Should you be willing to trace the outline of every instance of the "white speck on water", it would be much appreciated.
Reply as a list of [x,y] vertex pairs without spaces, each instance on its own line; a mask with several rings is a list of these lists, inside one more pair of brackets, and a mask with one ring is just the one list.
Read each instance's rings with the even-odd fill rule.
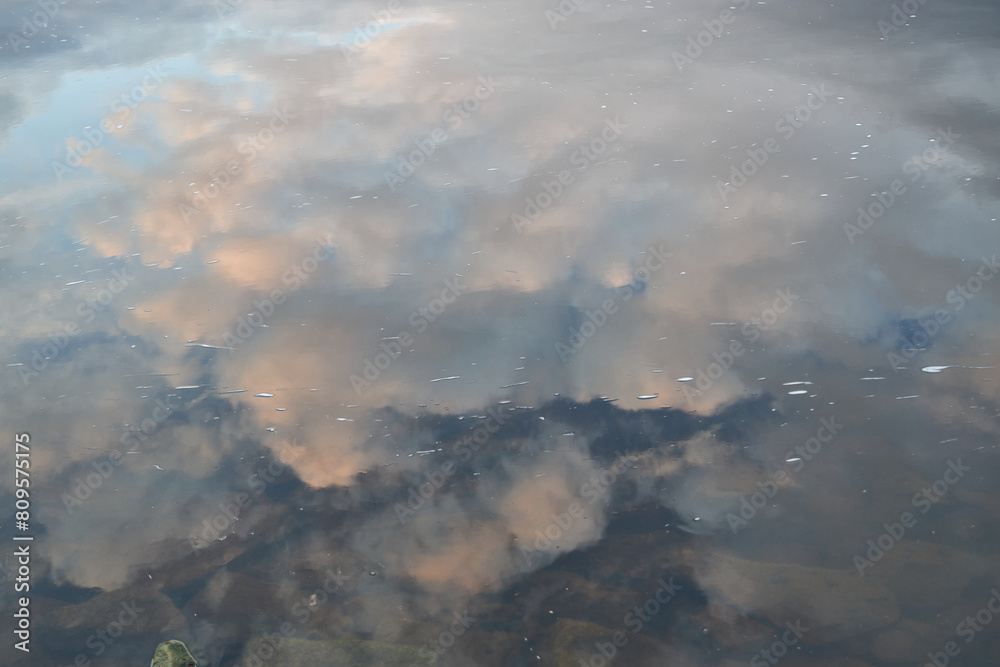
[[154,464],[154,468],[158,469],[157,470],[163,471],[166,470],[158,465]]
[[807,394],[809,390],[794,390],[796,391],[791,391],[787,393],[790,395],[796,395]]
[[904,396],[896,397],[896,400],[909,399],[918,397],[918,395],[910,395],[908,396]]
[[862,381],[883,380],[885,379],[885,377],[875,376],[871,377],[865,377],[861,378]]
[[639,400],[649,400],[653,399],[658,398],[658,394],[644,394],[646,395],[641,395],[637,396],[638,401]]
[[255,397],[274,397],[274,393],[266,393],[262,392],[262,393],[255,394]]
[[804,381],[794,381],[792,382],[787,382],[783,383],[783,386],[806,385],[810,385],[814,384],[812,382]]
[[930,373],[939,373],[946,369],[956,367],[952,365],[947,365],[945,366],[928,366],[921,369],[923,372]]
[[461,376],[447,376],[449,377],[444,377],[431,380],[432,381],[429,382],[434,383],[442,381],[457,379],[460,379]]
[[692,377],[681,377],[683,378],[679,378],[675,381],[682,382],[689,382],[694,380],[694,378]]

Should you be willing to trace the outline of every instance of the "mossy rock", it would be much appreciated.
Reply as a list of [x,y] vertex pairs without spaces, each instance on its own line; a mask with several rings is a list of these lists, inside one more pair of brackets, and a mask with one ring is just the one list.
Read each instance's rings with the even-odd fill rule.
[[183,642],[176,640],[170,640],[159,645],[154,654],[150,667],[197,667],[197,663],[192,656]]
[[776,628],[783,628],[786,622],[801,621],[809,630],[802,641],[808,645],[825,645],[890,626],[900,618],[900,606],[890,589],[873,576],[860,577],[853,572],[789,564],[749,561],[718,549],[708,554],[688,554],[696,567],[696,580],[711,600],[730,605],[741,615],[754,614],[767,620]]
[[254,638],[246,644],[240,664],[254,664],[254,658],[266,663],[268,667],[348,667],[362,664],[371,667],[408,667],[413,664],[432,666],[436,661],[436,655],[426,650],[421,651],[418,647],[375,641],[368,641],[353,637],[331,640],[315,640],[276,637],[272,638]]

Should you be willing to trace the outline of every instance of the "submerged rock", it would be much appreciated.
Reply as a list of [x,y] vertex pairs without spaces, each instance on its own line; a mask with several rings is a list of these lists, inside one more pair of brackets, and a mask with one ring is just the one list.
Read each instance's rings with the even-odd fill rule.
[[[168,596],[148,585],[139,584],[99,594],[80,604],[59,606],[38,617],[38,628],[49,648],[59,651],[78,651],[89,642],[104,646],[106,659],[117,659],[122,652],[148,656],[149,647],[164,636],[183,636],[187,631],[187,621]],[[98,629],[106,634],[95,640],[91,638]]]
[[988,573],[990,569],[988,562],[979,556],[965,552],[947,545],[927,542],[909,542],[904,540],[893,545],[881,558],[866,569],[866,579],[875,579],[884,583],[904,606],[931,610],[955,603],[963,599],[963,593],[971,581]]
[[710,554],[688,555],[699,583],[711,597],[736,607],[741,613],[759,615],[778,628],[799,621],[810,629],[804,634],[803,641],[807,645],[827,644],[890,625],[900,617],[900,608],[893,593],[881,582],[871,577],[862,578],[844,571],[788,564],[777,564],[745,560],[724,552],[715,552]]
[[170,640],[159,645],[154,654],[150,667],[197,667],[197,663],[192,656],[183,642],[176,640]]
[[753,647],[767,643],[776,631],[771,627],[742,615],[734,608],[724,604],[710,603],[696,616],[696,621],[708,631],[714,640],[729,648],[748,650]]
[[617,630],[584,621],[563,618],[556,622],[537,645],[539,655],[552,657],[555,667],[576,667],[581,664],[605,664],[618,658],[621,664],[638,665],[690,664],[688,659],[682,659],[674,648],[651,637],[636,633],[626,628]]

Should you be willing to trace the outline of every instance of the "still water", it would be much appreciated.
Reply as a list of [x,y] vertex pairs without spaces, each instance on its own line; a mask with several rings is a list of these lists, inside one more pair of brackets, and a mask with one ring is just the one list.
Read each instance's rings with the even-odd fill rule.
[[145,666],[159,642],[180,639],[201,666],[484,666],[887,667],[1000,665],[1000,492],[997,436],[1000,431],[1000,205],[1000,11],[992,1],[634,1],[497,2],[205,0],[144,2],[5,0],[0,8],[0,371],[3,665]]

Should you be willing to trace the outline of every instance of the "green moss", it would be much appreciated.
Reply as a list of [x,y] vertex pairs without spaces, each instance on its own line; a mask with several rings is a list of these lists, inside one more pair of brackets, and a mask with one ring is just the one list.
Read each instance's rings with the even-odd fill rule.
[[172,640],[160,644],[155,651],[150,667],[197,667],[197,663],[189,652],[186,646],[181,642],[176,640]]

